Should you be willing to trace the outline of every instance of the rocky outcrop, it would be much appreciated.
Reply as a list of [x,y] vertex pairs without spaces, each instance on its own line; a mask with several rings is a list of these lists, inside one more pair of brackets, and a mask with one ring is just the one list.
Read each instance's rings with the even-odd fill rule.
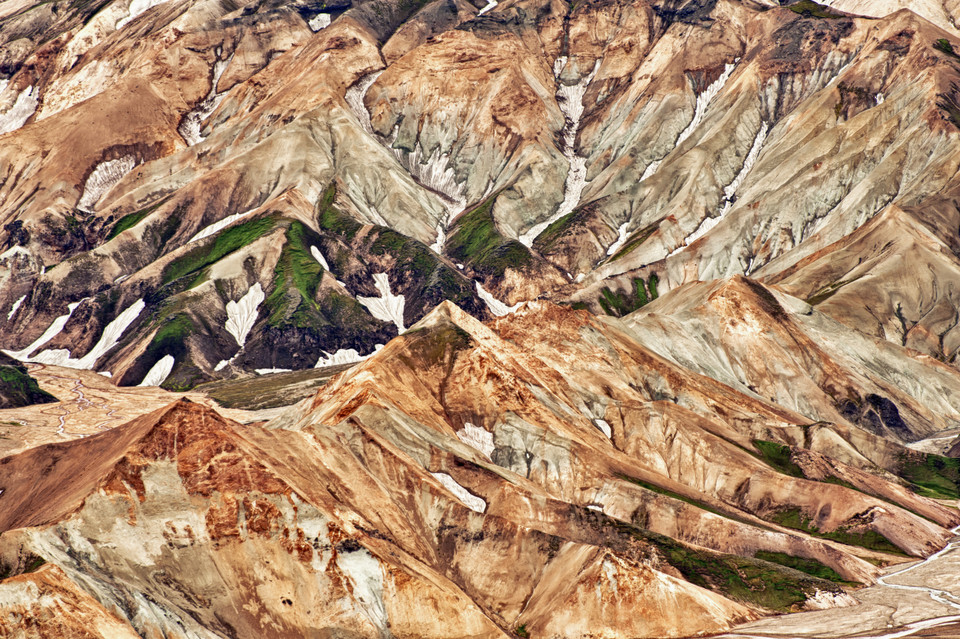
[[56,397],[41,389],[34,378],[30,375],[26,367],[8,356],[0,354],[0,409],[17,408],[40,403],[47,403],[57,401]]

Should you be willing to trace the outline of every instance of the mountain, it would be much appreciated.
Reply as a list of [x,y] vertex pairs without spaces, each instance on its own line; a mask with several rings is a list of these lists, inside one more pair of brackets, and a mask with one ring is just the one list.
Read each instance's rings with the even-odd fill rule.
[[[960,514],[938,500],[949,487],[949,472],[923,474],[939,457],[910,451],[867,421],[815,421],[795,409],[697,372],[637,341],[643,325],[658,315],[657,308],[618,321],[540,301],[485,325],[446,301],[375,355],[340,375],[269,423],[242,426],[199,404],[181,400],[111,430],[69,442],[38,446],[0,460],[0,560],[12,578],[0,584],[0,609],[22,611],[22,599],[5,593],[62,582],[61,594],[43,599],[31,615],[41,630],[103,615],[144,635],[201,636],[300,635],[312,631],[357,636],[682,636],[720,631],[771,612],[854,603],[843,587],[876,582],[880,565],[929,555],[947,543]],[[771,313],[800,327],[811,310],[789,310],[759,284],[734,278],[707,297],[733,322]],[[858,368],[838,352],[833,365],[848,370],[850,391],[864,393],[885,383],[880,373]],[[954,401],[960,373],[943,365],[941,399]],[[79,599],[93,612],[63,620],[52,612]],[[921,356],[892,344],[887,357],[905,367]],[[941,418],[956,423],[952,412],[940,405]],[[738,340],[746,357],[757,345]],[[736,298],[743,307],[732,311],[726,301]]]
[[[863,633],[867,617],[917,632],[956,612],[947,564],[960,526],[960,181],[960,7],[953,1],[853,0],[415,0],[7,0],[0,13],[0,402],[41,401],[34,378],[64,401],[2,410],[0,457],[0,635],[84,637],[685,637],[721,633],[747,622],[767,633],[773,614],[824,609],[817,623],[782,622],[793,634]],[[915,560],[922,587],[888,581],[891,566]]]
[[17,408],[34,404],[54,402],[58,400],[54,396],[39,387],[36,380],[30,375],[26,367],[10,357],[0,354],[0,409]]
[[513,0],[476,6],[467,2],[382,0],[242,4],[204,1],[11,3],[0,20],[0,297],[0,345],[16,358],[111,373],[121,386],[149,382],[177,390],[259,369],[294,369],[359,361],[446,299],[487,320],[507,312],[518,302],[542,298],[621,316],[686,283],[745,275],[807,300],[843,324],[955,364],[958,342],[955,280],[960,252],[955,187],[958,61],[952,4],[859,0],[789,4],[743,0],[607,0],[577,4]]

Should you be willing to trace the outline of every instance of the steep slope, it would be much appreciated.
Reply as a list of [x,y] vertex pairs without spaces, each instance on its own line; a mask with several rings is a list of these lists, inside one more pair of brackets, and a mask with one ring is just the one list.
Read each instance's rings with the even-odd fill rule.
[[[946,543],[960,519],[955,510],[914,492],[937,482],[916,470],[935,457],[915,454],[913,465],[881,465],[913,454],[896,444],[845,422],[813,425],[798,411],[691,370],[641,345],[637,317],[626,324],[539,301],[485,325],[446,301],[406,332],[265,426],[239,425],[194,402],[180,401],[109,431],[67,443],[40,446],[0,460],[0,559],[16,575],[37,556],[62,572],[63,593],[44,608],[71,607],[81,591],[140,634],[302,633],[307,627],[364,636],[465,636],[626,634],[642,637],[678,637],[720,631],[767,612],[851,603],[841,584],[875,582],[880,564],[931,554]],[[701,298],[717,304],[734,296],[769,313],[776,301],[758,285],[736,280]],[[956,372],[943,366],[943,384],[958,384]],[[850,384],[869,385],[871,377],[850,375]],[[1,584],[15,590],[28,575]]]
[[[911,345],[950,361],[957,349],[951,326],[958,305],[939,282],[952,275],[957,249],[951,207],[956,162],[958,74],[949,7],[926,2],[913,13],[882,1],[781,6],[735,0],[703,3],[621,0],[573,4],[522,0],[476,6],[466,2],[243,3],[166,2],[155,5],[117,0],[89,5],[13,4],[1,20],[0,165],[0,346],[19,357],[109,371],[125,386],[148,380],[176,390],[250,370],[297,369],[366,356],[445,298],[487,319],[542,296],[621,316],[682,283],[754,272],[778,282],[827,247],[843,242],[851,259],[870,260],[870,248],[854,237],[887,211],[909,211],[951,250],[919,276],[925,295],[919,309],[909,308],[904,275],[891,267],[860,283],[869,299],[899,294],[877,309],[877,333],[894,340],[902,315]],[[837,296],[832,317],[862,319],[855,302]]]

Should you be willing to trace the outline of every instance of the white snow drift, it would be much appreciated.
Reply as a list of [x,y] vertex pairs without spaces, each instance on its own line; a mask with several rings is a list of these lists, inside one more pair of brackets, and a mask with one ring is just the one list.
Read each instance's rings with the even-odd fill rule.
[[20,92],[15,102],[7,111],[0,115],[0,134],[8,133],[16,130],[22,127],[31,116],[35,113],[38,103],[37,93],[32,85]]
[[500,317],[515,312],[520,306],[522,302],[509,306],[497,299],[490,293],[484,289],[480,282],[475,281],[478,296],[484,301],[487,307],[493,315]]
[[202,229],[188,240],[187,244],[213,235],[253,212],[255,209],[250,210],[228,216]]
[[166,379],[172,371],[175,361],[174,356],[167,354],[155,363],[148,372],[141,383],[137,386],[143,387],[154,386],[160,386]]
[[[591,72],[574,85],[566,85],[560,82],[556,97],[558,105],[565,116],[565,123],[562,133],[563,144],[561,150],[562,154],[568,159],[569,166],[564,189],[564,198],[556,212],[548,219],[534,226],[519,237],[519,241],[529,248],[535,239],[551,224],[572,212],[579,203],[586,181],[586,158],[576,154],[575,143],[584,109],[583,98],[590,83],[596,74],[600,64],[598,59]],[[554,73],[558,79],[567,63],[567,56],[562,56],[554,63]]]
[[470,423],[465,423],[463,428],[456,433],[459,439],[464,443],[474,448],[483,454],[486,458],[491,459],[493,453],[495,449],[493,434],[481,427],[476,426]]
[[112,321],[105,327],[99,339],[92,349],[84,356],[78,359],[71,358],[69,350],[65,349],[44,350],[30,360],[34,362],[77,369],[92,370],[99,359],[118,344],[127,328],[135,321],[145,307],[143,299],[139,299],[124,310]]
[[431,473],[439,482],[459,499],[462,503],[475,512],[481,513],[485,512],[486,502],[481,498],[471,493],[461,485],[451,476],[445,473]]
[[7,317],[8,321],[13,317],[25,299],[27,295],[23,295],[14,302],[12,306],[10,311],[8,312]]
[[224,327],[234,338],[238,345],[243,348],[250,331],[255,323],[258,315],[258,308],[265,298],[261,285],[257,281],[239,301],[229,301],[226,305],[227,320]]
[[131,154],[117,159],[104,161],[97,165],[87,179],[77,207],[81,210],[87,212],[92,212],[100,199],[128,173],[135,168],[137,161]]
[[720,92],[736,67],[736,65],[728,63],[718,79],[708,86],[704,91],[697,95],[694,116],[686,128],[681,132],[672,149],[662,158],[651,163],[645,170],[641,177],[641,181],[646,179],[656,173],[665,158],[683,143],[701,124],[711,102]]
[[356,300],[366,307],[373,317],[383,321],[395,323],[399,334],[405,331],[403,315],[405,300],[404,295],[393,295],[390,288],[389,277],[386,273],[378,273],[373,275],[376,288],[380,293],[380,297],[371,297],[357,296]]
[[30,361],[29,355],[50,341],[61,332],[77,307],[87,298],[74,303],[68,304],[68,313],[56,318],[41,336],[28,346],[20,351],[14,351],[4,350],[3,352],[17,360],[25,362]]

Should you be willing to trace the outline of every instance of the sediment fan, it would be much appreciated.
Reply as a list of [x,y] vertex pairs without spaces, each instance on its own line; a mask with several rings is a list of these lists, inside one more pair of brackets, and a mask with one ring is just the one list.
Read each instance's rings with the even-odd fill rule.
[[[941,1],[600,0],[570,3],[548,0],[128,1],[10,1],[0,8],[0,350],[0,629],[9,634],[79,636],[677,637],[720,632],[776,612],[828,607],[811,625],[840,633],[887,632],[867,611],[895,606],[890,623],[916,631],[956,615],[955,584],[943,582],[956,528],[960,439],[960,191],[960,9]],[[910,570],[883,577],[887,565],[931,557]],[[776,635],[767,621],[743,631]]]

